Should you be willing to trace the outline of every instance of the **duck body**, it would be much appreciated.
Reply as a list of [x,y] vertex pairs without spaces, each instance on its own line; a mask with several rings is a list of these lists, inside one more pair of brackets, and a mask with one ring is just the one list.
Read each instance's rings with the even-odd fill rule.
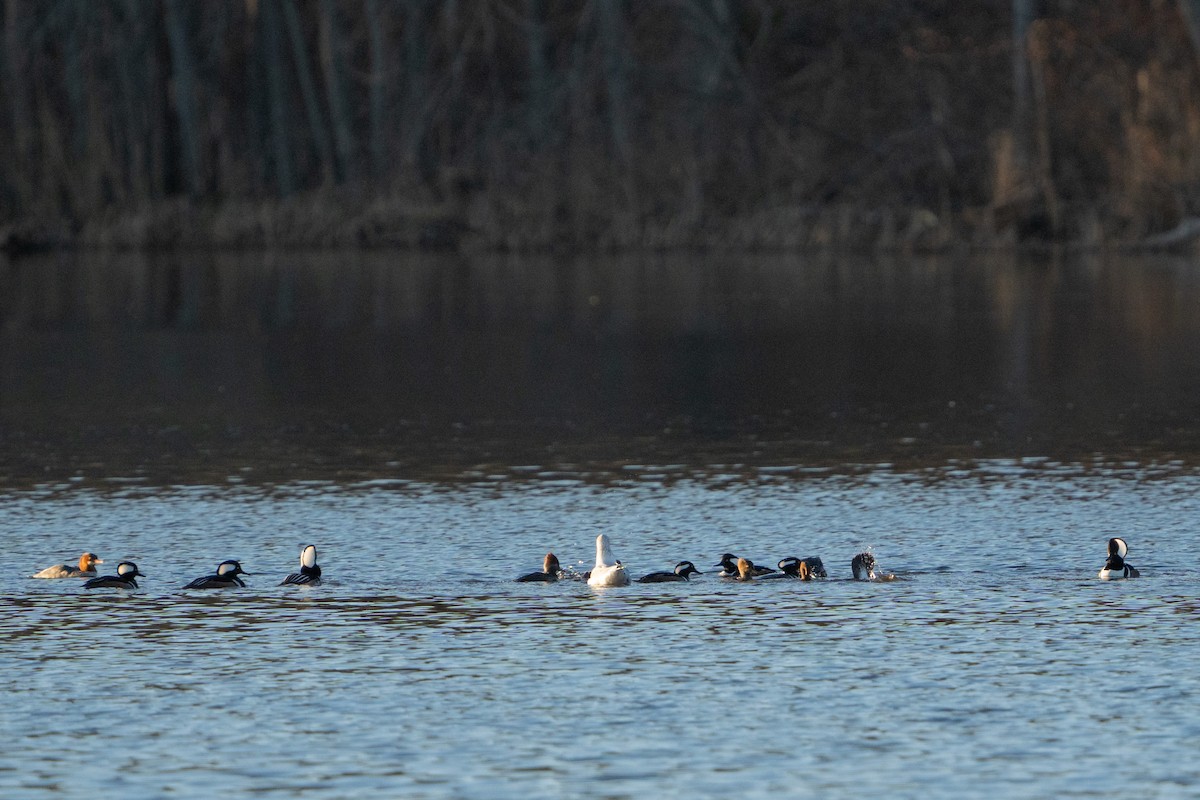
[[1110,538],[1108,545],[1108,558],[1104,566],[1097,575],[1102,580],[1110,580],[1140,577],[1140,572],[1134,567],[1126,563],[1124,559],[1128,551],[1127,545],[1122,538]]
[[638,579],[637,582],[645,583],[688,581],[691,574],[702,574],[691,561],[682,561],[677,564],[673,571],[668,572],[664,571],[652,573]]
[[630,579],[624,566],[613,556],[607,535],[601,533],[596,540],[596,562],[587,579],[588,585],[594,587],[612,587],[629,585]]
[[300,558],[301,564],[300,572],[289,574],[279,585],[308,585],[313,586],[321,584],[321,568],[316,563],[316,545],[307,545],[302,550]]
[[239,575],[250,575],[243,571],[239,562],[235,560],[226,560],[219,565],[215,574],[197,578],[182,588],[187,589],[216,589],[240,587],[244,587],[245,583],[240,579]]
[[813,576],[809,569],[807,560],[796,557],[786,557],[778,562],[779,573],[774,574],[766,577],[773,577],[788,578],[807,581],[812,579]]
[[875,572],[876,562],[873,554],[865,551],[854,556],[851,562],[852,573],[855,580],[864,581],[868,581],[875,580],[876,575]]
[[92,553],[85,552],[81,556],[77,566],[73,566],[65,564],[60,564],[48,567],[30,576],[41,579],[78,578],[94,577],[98,574],[94,566],[105,562]]
[[108,575],[93,578],[85,582],[84,589],[102,588],[137,589],[136,577],[146,577],[139,570],[136,564],[132,562],[122,562],[118,564],[116,575]]
[[529,573],[521,576],[514,580],[517,582],[554,582],[559,579],[561,568],[559,561],[553,553],[547,553],[544,559],[543,570]]
[[[740,579],[739,565],[744,559],[740,559],[733,554],[729,553],[722,554],[721,560],[715,565],[723,568],[718,577]],[[752,565],[755,572],[755,576],[761,576],[776,572],[773,569],[760,566],[754,566],[753,562],[746,561]]]

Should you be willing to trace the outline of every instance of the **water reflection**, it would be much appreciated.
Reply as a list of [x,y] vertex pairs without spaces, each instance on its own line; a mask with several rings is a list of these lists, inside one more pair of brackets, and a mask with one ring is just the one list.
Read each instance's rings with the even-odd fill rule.
[[59,254],[0,263],[0,445],[10,477],[143,473],[154,480],[186,479],[197,470],[248,471],[251,481],[268,465],[286,466],[288,478],[456,474],[479,463],[619,463],[636,457],[648,463],[904,461],[986,456],[1195,453],[1200,281],[1187,260],[1097,257],[1019,261],[1010,256],[926,258],[679,254],[635,257],[464,257],[356,251],[288,253]]

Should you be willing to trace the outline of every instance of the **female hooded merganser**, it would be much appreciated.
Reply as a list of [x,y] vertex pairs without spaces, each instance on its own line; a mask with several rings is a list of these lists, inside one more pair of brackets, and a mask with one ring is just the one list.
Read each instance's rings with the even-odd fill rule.
[[[725,578],[736,578],[740,579],[739,565],[742,560],[730,553],[724,553],[720,560],[715,566],[719,566],[723,568],[717,576]],[[766,567],[754,566],[755,576],[760,576],[775,572],[775,570]]]
[[553,553],[547,553],[544,559],[544,563],[543,570],[528,573],[514,580],[517,582],[554,582],[558,580],[561,569],[559,561]]
[[637,582],[646,583],[684,581],[688,581],[691,574],[704,574],[696,569],[695,565],[689,561],[682,561],[677,564],[673,571],[669,572],[665,571],[655,572],[638,579]]
[[588,578],[588,585],[594,587],[604,587],[625,586],[629,584],[630,580],[624,566],[613,556],[607,535],[601,533],[596,540],[596,562]]
[[245,587],[244,582],[237,576],[250,574],[243,571],[239,562],[235,560],[226,560],[219,565],[215,574],[201,577],[194,580],[185,586],[184,589],[212,589],[236,587]]
[[1098,577],[1102,580],[1132,578],[1139,577],[1140,573],[1136,568],[1125,563],[1124,559],[1128,550],[1127,545],[1122,538],[1111,538],[1108,543],[1108,558]]
[[36,578],[69,578],[92,577],[98,575],[94,565],[105,563],[93,553],[86,552],[81,555],[77,568],[64,564],[60,564],[48,567],[30,577]]
[[317,555],[315,545],[310,544],[303,548],[300,556],[301,568],[299,573],[289,574],[279,585],[319,585],[321,581],[321,567],[315,563]]
[[137,589],[138,587],[135,577],[146,577],[139,570],[136,564],[132,562],[120,562],[117,567],[117,574],[92,578],[84,584],[84,589],[105,588]]
[[749,581],[753,580],[762,573],[758,573],[758,569],[749,559],[739,558],[737,561],[737,567],[738,573],[735,580],[742,581]]

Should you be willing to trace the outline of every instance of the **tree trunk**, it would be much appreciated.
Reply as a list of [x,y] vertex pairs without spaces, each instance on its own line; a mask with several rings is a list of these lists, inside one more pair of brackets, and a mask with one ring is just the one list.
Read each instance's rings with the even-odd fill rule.
[[342,73],[340,47],[336,21],[336,5],[334,0],[320,0],[320,48],[338,163],[338,175],[343,180],[351,180],[353,149],[352,126]]
[[164,14],[170,49],[173,74],[175,110],[180,129],[181,169],[186,190],[192,197],[199,194],[200,184],[198,158],[198,142],[194,63],[188,47],[186,26],[180,6],[182,0],[164,0]]
[[287,0],[283,0],[282,5],[284,19],[288,32],[294,64],[304,106],[314,144],[316,148],[323,182],[328,185],[335,182],[333,150],[327,130],[321,116],[319,99],[308,56],[308,52],[300,19],[294,3]]
[[276,181],[279,193],[283,196],[290,195],[295,189],[288,123],[289,119],[285,75],[283,66],[284,50],[277,3],[287,3],[291,0],[262,0],[264,39],[271,138]]

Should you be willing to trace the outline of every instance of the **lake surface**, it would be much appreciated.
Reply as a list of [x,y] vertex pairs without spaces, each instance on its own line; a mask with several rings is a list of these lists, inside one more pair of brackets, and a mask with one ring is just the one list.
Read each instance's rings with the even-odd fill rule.
[[[533,262],[356,254],[55,257],[0,264],[0,664],[6,690],[0,709],[0,797],[207,796],[484,798],[573,797],[1187,797],[1199,787],[1200,573],[1193,560],[1200,501],[1196,453],[1200,280],[1185,261],[1109,261],[693,259]],[[593,591],[581,582],[514,584],[552,549],[570,569],[589,569],[600,531],[636,577],[689,558],[708,573],[689,582]],[[138,563],[147,576],[129,596],[25,576],[84,551]],[[768,565],[787,555],[821,555],[831,574],[825,581],[724,582],[711,566],[728,550]],[[252,574],[243,590],[199,594],[179,587],[234,557]],[[1141,580],[1105,583],[1095,579],[1110,535],[1125,536]],[[317,543],[327,581],[317,588],[279,587],[306,542]],[[895,582],[851,582],[849,558],[869,548]]]

